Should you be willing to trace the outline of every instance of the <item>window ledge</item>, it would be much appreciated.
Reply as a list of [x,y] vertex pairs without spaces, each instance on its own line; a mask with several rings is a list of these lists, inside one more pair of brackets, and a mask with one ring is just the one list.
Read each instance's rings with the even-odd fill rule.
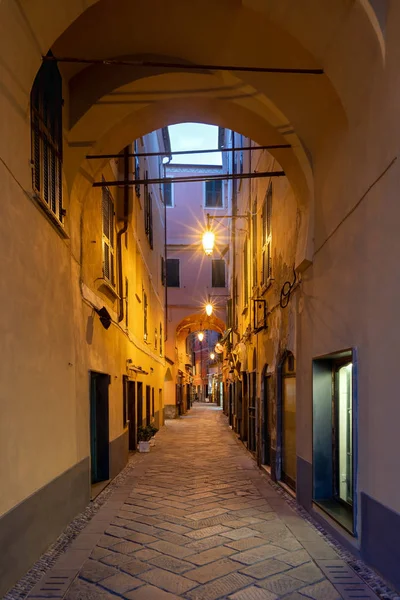
[[107,293],[113,300],[117,299],[121,299],[117,292],[115,288],[109,281],[104,278],[101,278],[101,282],[98,289],[103,292]]
[[59,235],[64,239],[69,239],[69,236],[65,230],[63,225],[49,208],[39,195],[35,192],[30,196],[35,204],[41,211]]

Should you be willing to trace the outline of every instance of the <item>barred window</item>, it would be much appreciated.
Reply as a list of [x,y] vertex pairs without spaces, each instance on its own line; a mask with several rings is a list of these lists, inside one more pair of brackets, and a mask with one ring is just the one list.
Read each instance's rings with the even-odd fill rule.
[[112,196],[108,187],[102,187],[102,200],[103,238],[103,277],[108,280],[111,285],[115,286],[115,271],[114,248],[114,204]]
[[45,61],[37,73],[31,92],[30,101],[31,111],[32,179],[33,189],[37,196],[57,219],[62,224],[64,213],[62,201],[62,80],[56,61]]

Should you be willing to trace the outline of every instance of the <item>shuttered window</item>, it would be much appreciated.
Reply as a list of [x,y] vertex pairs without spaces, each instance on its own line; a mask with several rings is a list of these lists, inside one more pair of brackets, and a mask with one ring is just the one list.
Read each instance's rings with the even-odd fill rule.
[[249,281],[248,258],[248,240],[246,239],[244,243],[243,254],[243,306],[247,308],[249,297]]
[[103,272],[104,278],[108,280],[111,285],[115,286],[115,271],[114,248],[114,203],[109,188],[103,186],[102,191],[102,200],[103,240]]
[[272,184],[270,184],[265,197],[262,213],[262,281],[263,285],[267,285],[270,281],[272,274],[272,264],[271,241],[272,236],[271,229],[272,207]]
[[144,334],[144,339],[147,340],[148,336],[148,304],[147,295],[144,291],[143,296],[143,314]]
[[205,207],[210,208],[219,208],[223,207],[222,194],[222,180],[212,180],[205,182]]
[[180,287],[180,263],[179,259],[167,259],[166,263],[167,287]]
[[163,328],[161,322],[159,327],[160,333],[160,339],[159,348],[160,356],[163,356]]
[[163,198],[165,206],[169,207],[173,207],[172,185],[172,182],[164,181],[163,186]]
[[[144,217],[145,233],[149,243],[151,249],[153,249],[153,214],[152,197],[151,193],[147,184],[146,183],[144,191]],[[148,174],[146,170],[145,179],[148,180]]]
[[31,112],[32,175],[33,189],[37,196],[46,206],[61,224],[63,222],[64,212],[62,202],[62,81],[56,61],[44,61],[36,77],[32,88],[30,100]]
[[[135,155],[134,165],[135,163],[135,180],[140,180],[140,164],[139,157]],[[139,199],[140,197],[140,184],[135,184],[135,189],[136,195]],[[137,140],[135,140],[134,145],[134,153],[137,154],[138,152],[138,144]]]
[[212,260],[212,287],[215,288],[217,287],[224,288],[226,284],[225,281],[225,261],[220,259]]

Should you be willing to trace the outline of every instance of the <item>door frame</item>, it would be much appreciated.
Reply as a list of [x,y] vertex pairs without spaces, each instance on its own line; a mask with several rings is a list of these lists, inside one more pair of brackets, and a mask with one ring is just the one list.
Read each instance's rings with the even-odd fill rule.
[[[110,374],[89,370],[89,404],[90,408],[89,415],[90,462],[91,464],[91,483],[93,484],[108,480],[110,476],[110,463],[109,446],[110,442],[109,429],[109,386],[111,382]],[[102,415],[98,414],[97,397],[94,396],[94,383],[96,379],[102,380],[102,385],[104,386],[103,411]],[[99,446],[99,437],[99,431],[97,427],[98,421],[98,417],[105,419],[103,434],[107,433]],[[96,392],[100,389],[96,386]]]
[[[284,397],[283,386],[283,382],[284,378],[296,378],[296,368],[294,371],[293,375],[284,375],[283,372],[284,364],[287,358],[291,355],[295,358],[293,353],[289,350],[285,350],[282,355],[277,368],[277,446],[276,471],[276,476],[277,480],[282,482],[289,486],[292,491],[296,493],[296,481],[293,481],[284,474],[283,467],[283,401]],[[297,448],[296,450],[296,464],[297,462]],[[296,417],[297,415],[297,404],[296,406]],[[297,471],[297,464],[296,466],[296,473]]]

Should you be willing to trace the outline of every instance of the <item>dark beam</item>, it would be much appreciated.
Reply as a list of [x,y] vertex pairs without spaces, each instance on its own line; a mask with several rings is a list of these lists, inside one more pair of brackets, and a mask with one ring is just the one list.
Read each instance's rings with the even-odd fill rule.
[[218,180],[249,179],[272,177],[280,177],[285,176],[285,172],[281,171],[269,172],[264,172],[246,173],[231,175],[233,174],[211,175],[212,176],[205,175],[189,177],[161,178],[132,180],[118,180],[95,182],[93,183],[93,187],[130,186],[139,185],[164,184],[164,182],[173,183],[185,183]]
[[143,60],[107,59],[96,59],[73,57],[42,56],[42,61],[54,61],[64,63],[97,64],[108,66],[121,66],[159,68],[169,68],[189,70],[207,70],[230,71],[253,72],[264,73],[287,74],[303,74],[320,75],[324,74],[323,69],[266,67],[253,66],[198,64],[154,61]]
[[[220,152],[245,151],[280,149],[284,149],[291,148],[291,144],[278,144],[276,145],[270,145],[250,147],[237,147],[233,148],[211,149],[191,150],[183,151],[161,152],[128,153],[128,157],[144,157],[159,156],[182,155],[200,154]],[[121,153],[117,154],[109,154],[91,155],[87,155],[85,159],[106,159],[121,158]]]

